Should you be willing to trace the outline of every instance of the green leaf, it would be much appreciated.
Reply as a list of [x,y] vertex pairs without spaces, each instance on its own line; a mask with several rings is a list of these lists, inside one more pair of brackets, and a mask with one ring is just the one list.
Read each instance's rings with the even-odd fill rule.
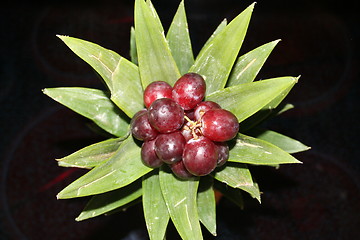
[[117,66],[119,61],[122,57],[116,53],[110,50],[104,48],[96,44],[83,40],[67,36],[56,35],[72,50],[72,51],[91,66],[102,78],[110,90],[112,90],[112,75],[114,71]]
[[[207,49],[209,44],[212,42],[213,38],[219,34],[227,25],[227,19],[224,19],[218,26],[213,33],[206,42],[203,46],[201,50],[205,52],[205,49]],[[199,54],[201,54],[201,51],[200,52]]]
[[128,209],[138,204],[142,203],[142,198],[140,197],[136,199],[115,209],[108,212],[103,215],[108,216],[110,216],[111,215],[125,212]]
[[183,240],[198,240],[203,239],[202,235],[201,230],[197,208],[196,200],[198,187],[198,179],[188,180],[183,181],[176,178],[172,172],[166,167],[161,167],[159,174],[160,182],[162,193],[164,198],[171,218],[176,228]]
[[273,131],[260,128],[256,128],[247,133],[252,136],[270,143],[276,146],[289,153],[295,153],[305,151],[310,149],[311,148],[296,140],[289,137]]
[[[271,101],[266,105],[262,108],[265,109],[272,110],[278,107],[280,104],[285,98],[289,93],[291,90],[293,86],[292,84],[291,86],[290,86],[286,88],[282,91]],[[300,77],[300,76],[295,78],[295,82],[298,82],[298,80]]]
[[181,74],[182,75],[188,72],[188,71],[194,62],[194,58],[189,33],[187,20],[184,5],[184,1],[181,2],[171,24],[166,37],[173,56]]
[[166,229],[170,218],[167,207],[162,194],[160,186],[158,170],[156,170],[145,176],[144,175],[142,183],[143,189],[143,203],[144,215],[149,236],[151,240],[163,240],[165,235]]
[[242,190],[238,188],[234,188],[227,185],[221,182],[217,181],[215,181],[214,184],[214,188],[222,194],[228,199],[242,209],[244,209],[244,202],[242,194]]
[[98,216],[109,212],[113,210],[123,206],[133,201],[141,196],[142,192],[141,185],[141,181],[137,181],[125,187],[108,192],[93,196],[84,209],[76,219],[76,221],[80,221]]
[[276,165],[281,164],[302,163],[296,159],[288,153],[276,146],[263,140],[240,134],[239,133],[234,141],[234,145],[230,150],[229,161],[234,162],[246,163],[256,165]]
[[213,178],[203,177],[200,181],[198,193],[197,198],[197,205],[199,217],[201,222],[208,230],[212,235],[216,236],[216,205],[215,196],[213,188]]
[[289,103],[284,103],[283,105],[281,104],[276,108],[278,108],[276,112],[276,115],[279,115],[294,108],[294,105]]
[[280,40],[277,40],[263,45],[245,54],[238,58],[235,64],[227,83],[227,86],[234,86],[240,84],[252,82],[255,78],[261,69],[263,65],[274,48]]
[[104,161],[112,157],[121,144],[123,139],[117,138],[113,138],[115,139],[110,139],[97,143],[91,145],[81,149],[72,154],[60,159],[57,159],[59,166],[67,167],[90,168],[95,167],[99,165]]
[[117,107],[109,98],[105,92],[100,90],[87,88],[73,87],[64,87],[60,88],[47,88],[43,90],[44,93],[56,101],[64,105],[83,116],[95,122],[99,127],[112,134],[119,137],[123,137],[129,133],[129,120],[124,113],[121,112]]
[[116,68],[113,73],[113,89],[111,97],[111,100],[131,118],[135,113],[144,108],[143,97],[143,91],[140,78],[139,71],[137,66],[126,59],[122,58],[118,63]]
[[284,103],[282,102],[275,108],[267,108],[267,106],[264,107],[260,110],[248,118],[243,121],[240,126],[240,132],[245,133],[246,133],[255,127],[266,121],[266,120],[276,116],[280,114],[293,108],[294,106],[291,104]]
[[140,74],[143,87],[144,88],[150,83],[154,81],[159,81],[159,80],[167,82],[172,85],[180,77],[180,73],[178,69],[175,61],[171,54],[169,46],[165,37],[163,28],[155,10],[149,0],[147,5],[143,0],[135,0],[135,27],[136,35],[135,33]]
[[152,168],[148,168],[142,163],[140,154],[141,148],[136,144],[131,136],[130,136],[122,143],[114,155],[106,162],[93,169],[72,183],[60,192],[57,196],[58,199],[62,199],[79,197],[93,195],[103,193],[123,187],[133,182],[152,170]]
[[255,182],[254,181],[253,185],[245,186],[241,187],[242,190],[250,194],[250,196],[258,200],[259,203],[261,203],[261,194],[258,184]]
[[131,60],[134,64],[138,65],[138,61],[136,45],[135,32],[135,31],[134,27],[131,27],[130,36],[130,56]]
[[194,65],[190,68],[190,72],[195,72],[201,74],[205,79],[207,85],[206,94],[207,95],[224,87],[228,78],[241,46],[245,37],[254,6],[254,4],[252,4],[235,18],[206,45],[206,48],[201,50],[195,61]]
[[249,169],[248,168],[246,164],[240,164],[238,163],[236,164],[228,162],[228,163],[214,173],[211,175],[213,175],[215,179],[228,185],[231,187],[241,189],[249,193],[252,197],[257,199],[260,203],[260,192],[258,188],[257,184],[254,183]]
[[230,111],[237,116],[239,122],[241,122],[261,109],[265,106],[269,104],[272,100],[280,95],[285,91],[292,88],[297,81],[297,78],[291,77],[279,77],[281,78],[276,78],[265,80],[242,84],[226,88],[213,93],[206,97],[206,100],[217,102],[221,107]]

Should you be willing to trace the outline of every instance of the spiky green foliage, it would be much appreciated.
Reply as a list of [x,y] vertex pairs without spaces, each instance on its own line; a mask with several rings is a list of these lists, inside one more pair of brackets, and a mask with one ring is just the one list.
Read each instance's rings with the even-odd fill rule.
[[[135,27],[131,29],[131,62],[116,53],[88,41],[66,36],[58,36],[72,51],[94,68],[102,78],[109,92],[85,88],[44,88],[44,93],[55,100],[91,120],[114,137],[108,140],[91,145],[57,161],[60,166],[86,168],[92,169],[65,188],[56,196],[60,199],[93,196],[76,220],[80,221],[110,212],[139,199],[142,200],[146,223],[150,238],[154,240],[163,240],[170,218],[183,239],[202,239],[200,222],[214,235],[216,235],[215,205],[214,189],[220,192],[243,208],[242,193],[246,192],[259,201],[261,197],[259,187],[252,177],[248,165],[262,165],[275,166],[300,162],[289,154],[307,150],[307,146],[293,139],[273,131],[256,127],[256,123],[260,123],[273,115],[289,109],[293,105],[279,105],[299,79],[291,76],[254,81],[267,58],[279,40],[265,44],[241,56],[239,52],[247,31],[254,5],[248,7],[228,24],[226,20],[222,22],[202,48],[198,56],[194,59],[184,4],[182,0],[166,35],[154,7],[150,1],[135,0]],[[144,107],[142,100],[143,89],[150,83],[160,79],[172,84],[183,74],[190,71],[204,75],[207,85],[206,100],[216,101],[224,108],[233,112],[238,118],[245,131],[240,133],[233,141],[228,163],[208,176],[185,181],[177,179],[166,166],[159,169],[151,169],[142,164],[140,156],[140,148],[129,133],[129,120],[138,111]],[[251,125],[246,121],[251,119]]]

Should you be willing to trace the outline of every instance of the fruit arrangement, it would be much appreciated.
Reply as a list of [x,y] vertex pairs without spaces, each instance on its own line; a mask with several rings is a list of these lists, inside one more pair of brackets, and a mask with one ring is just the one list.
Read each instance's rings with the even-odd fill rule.
[[144,164],[149,167],[154,168],[160,167],[164,163],[168,164],[176,176],[183,179],[190,178],[193,176],[204,176],[209,174],[217,167],[224,165],[229,157],[229,148],[226,142],[233,139],[237,134],[239,130],[239,125],[238,120],[235,115],[225,109],[221,109],[220,105],[212,101],[203,101],[206,90],[206,83],[202,76],[196,73],[186,73],[174,83],[174,87],[167,83],[162,81],[156,81],[149,84],[144,91],[144,103],[147,109],[143,109],[136,113],[130,123],[132,135],[137,139],[144,142],[141,148],[141,157]]
[[167,226],[171,220],[182,239],[202,239],[202,224],[211,234],[216,235],[216,211],[215,190],[239,206],[243,208],[242,194],[247,193],[260,202],[261,196],[259,187],[252,175],[250,166],[263,165],[278,167],[282,164],[301,163],[290,154],[310,149],[298,141],[284,135],[262,127],[261,123],[292,108],[291,104],[283,103],[284,98],[298,81],[298,77],[280,77],[262,80],[254,80],[267,58],[279,40],[265,44],[243,55],[238,55],[255,5],[252,4],[230,22],[223,20],[195,58],[193,54],[184,5],[182,1],[166,34],[154,7],[150,0],[135,0],[134,26],[131,30],[130,49],[130,60],[96,44],[76,38],[65,36],[58,36],[72,51],[89,64],[98,74],[106,86],[105,90],[77,87],[46,88],[43,93],[92,121],[102,133],[106,132],[108,139],[88,146],[58,160],[59,166],[85,168],[90,170],[61,191],[56,198],[63,199],[91,196],[90,200],[76,220],[79,221],[105,214],[110,214],[126,208],[133,203],[142,202],[145,220],[150,239],[161,240],[165,237]]

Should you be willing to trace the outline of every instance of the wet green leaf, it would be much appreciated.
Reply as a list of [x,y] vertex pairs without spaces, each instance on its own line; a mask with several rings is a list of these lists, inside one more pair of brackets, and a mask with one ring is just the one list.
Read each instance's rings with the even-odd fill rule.
[[181,75],[186,74],[194,62],[194,58],[189,33],[187,20],[184,5],[184,1],[181,2],[171,24],[166,37],[173,56]]
[[265,141],[270,143],[276,146],[289,153],[295,153],[305,151],[310,149],[311,148],[296,140],[289,137],[273,131],[260,128],[256,128],[247,133],[254,137]]
[[113,138],[115,139],[110,139],[100,142],[91,145],[81,149],[63,158],[57,159],[59,166],[68,167],[88,168],[92,168],[98,166],[104,161],[112,157],[119,147],[123,140],[119,138]]
[[80,221],[98,216],[109,212],[113,210],[123,206],[133,201],[141,196],[142,192],[141,186],[141,182],[139,180],[125,187],[108,192],[100,194],[93,196],[80,214],[76,219],[76,221]]
[[197,198],[197,205],[200,221],[207,229],[212,235],[216,236],[216,204],[214,191],[213,186],[213,179],[208,177],[202,177],[200,181]]
[[126,59],[122,58],[118,63],[116,68],[113,73],[113,89],[111,97],[111,100],[131,118],[135,113],[144,108],[143,97],[143,91],[140,78],[139,71],[137,66]]
[[235,114],[240,122],[241,122],[261,109],[288,89],[293,87],[296,82],[297,82],[297,78],[291,77],[282,77],[280,78],[276,78],[265,80],[242,84],[226,88],[215,92],[206,97],[206,100],[217,102],[221,107],[230,111]]
[[109,160],[93,169],[69,185],[57,195],[58,199],[74,198],[79,197],[103,193],[123,187],[133,182],[154,169],[146,167],[142,162],[140,154],[141,148],[136,144],[131,136],[122,142],[119,148]]
[[234,86],[240,84],[252,82],[255,78],[261,69],[263,65],[274,48],[280,40],[277,40],[263,45],[245,54],[238,58],[235,64],[227,83],[227,86]]
[[203,239],[202,235],[201,230],[197,208],[196,200],[198,187],[199,183],[197,177],[192,180],[186,180],[182,181],[175,177],[173,173],[165,166],[161,168],[159,173],[160,183],[161,189],[171,218],[176,228],[183,240],[199,240]]
[[150,239],[153,240],[163,240],[165,235],[166,229],[170,218],[167,207],[162,194],[160,186],[158,170],[156,170],[143,177],[142,185],[143,187],[143,203],[144,215]]
[[95,122],[100,127],[106,131],[118,137],[122,137],[128,134],[129,130],[129,120],[125,114],[112,102],[104,91],[95,89],[75,87],[64,87],[60,88],[47,88],[43,90],[44,93],[56,101],[64,105],[83,116]]
[[233,140],[234,144],[230,150],[229,161],[234,162],[246,163],[256,165],[267,165],[271,166],[281,164],[302,163],[296,159],[288,153],[276,146],[266,141],[248,136],[239,133],[235,140]]
[[224,87],[228,78],[239,51],[244,39],[252,13],[255,4],[252,4],[235,18],[208,43],[200,52],[195,61],[194,65],[190,68],[190,72],[195,72],[204,76],[207,85],[206,96]]
[[232,163],[228,162],[228,163],[214,173],[211,175],[213,175],[215,179],[228,185],[234,188],[238,188],[247,192],[254,198],[256,198],[260,203],[260,192],[256,183],[254,183],[250,172],[246,164]]
[[157,14],[150,1],[146,3],[142,0],[135,0],[135,27],[136,35],[135,33],[139,67],[142,84],[144,88],[150,83],[154,81],[165,81],[172,85],[180,77],[180,73],[172,56],[169,46],[165,37],[163,28]]

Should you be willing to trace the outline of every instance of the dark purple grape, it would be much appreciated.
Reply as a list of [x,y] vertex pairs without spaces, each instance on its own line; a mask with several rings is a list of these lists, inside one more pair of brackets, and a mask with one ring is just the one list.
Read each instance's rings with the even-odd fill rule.
[[172,92],[172,98],[184,108],[184,110],[188,110],[193,109],[196,105],[202,101],[205,95],[206,89],[206,84],[202,76],[196,73],[187,73],[177,80],[174,85]]
[[138,117],[138,116],[142,114],[147,112],[147,109],[145,108],[141,110],[134,114],[135,115],[131,118],[134,119]]
[[205,101],[201,102],[195,107],[194,112],[194,116],[196,120],[200,120],[204,113],[208,111],[208,110],[215,109],[221,109],[220,105],[212,101]]
[[156,81],[149,84],[144,91],[143,97],[144,99],[144,103],[147,108],[156,100],[162,98],[172,98],[172,87],[167,82],[161,81]]
[[141,112],[137,113],[132,119],[130,123],[131,131],[133,136],[137,139],[142,141],[146,141],[151,140],[156,138],[159,133],[158,132],[155,128],[153,128],[148,119],[147,111],[145,110],[141,110]]
[[184,111],[179,104],[177,104],[174,100],[166,98],[162,98],[154,101],[149,108],[148,113],[148,117],[149,121],[154,128],[161,133],[168,133],[173,132],[181,128],[184,122]]
[[227,161],[229,158],[229,147],[227,143],[225,142],[214,142],[217,147],[218,151],[217,167],[223,166]]
[[161,134],[156,138],[155,145],[155,151],[158,157],[164,162],[170,164],[174,163],[181,160],[184,147],[186,141],[180,131],[176,131],[174,132],[165,134]]
[[214,170],[217,165],[218,153],[216,145],[208,138],[202,136],[197,139],[192,139],[188,141],[185,145],[183,155],[183,161],[186,168],[190,173],[196,176],[202,176],[206,175],[210,173]]
[[146,141],[142,144],[141,151],[141,157],[143,164],[149,167],[154,168],[160,167],[163,163],[163,161],[156,155],[155,148],[155,143],[156,139],[148,141]]
[[170,167],[173,172],[178,178],[183,179],[189,179],[193,177],[194,177],[185,167],[183,161],[179,161],[175,163],[170,165]]
[[201,120],[202,124],[201,130],[203,135],[213,141],[222,142],[230,140],[234,138],[237,134],[239,130],[239,125],[238,120],[234,114],[229,111],[222,109],[214,109],[206,111]]
[[185,116],[189,118],[190,120],[195,121],[194,109],[192,109],[184,111]]

